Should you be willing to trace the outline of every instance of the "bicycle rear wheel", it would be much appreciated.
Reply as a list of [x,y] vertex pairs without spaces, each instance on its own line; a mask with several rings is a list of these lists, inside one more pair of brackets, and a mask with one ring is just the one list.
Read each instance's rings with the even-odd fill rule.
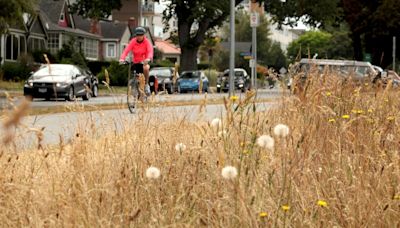
[[128,108],[131,113],[134,113],[137,106],[139,95],[139,91],[137,82],[134,76],[134,78],[129,80],[128,85],[127,98],[127,102]]

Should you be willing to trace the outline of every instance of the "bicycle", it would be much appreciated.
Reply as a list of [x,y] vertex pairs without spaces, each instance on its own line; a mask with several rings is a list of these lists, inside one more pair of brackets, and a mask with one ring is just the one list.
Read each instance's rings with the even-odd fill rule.
[[133,76],[131,79],[132,73],[132,69],[131,71],[132,64],[133,63],[129,62],[128,75],[127,96],[127,102],[128,108],[131,113],[134,113],[137,108],[138,102],[142,102],[143,103],[147,102],[147,96],[145,92],[144,93],[145,81],[146,81],[144,75],[141,73],[136,73],[136,71],[133,71],[134,78]]

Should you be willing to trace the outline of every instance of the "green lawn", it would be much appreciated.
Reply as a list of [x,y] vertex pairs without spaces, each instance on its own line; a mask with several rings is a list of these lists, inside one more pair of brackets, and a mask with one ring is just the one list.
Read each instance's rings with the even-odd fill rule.
[[24,82],[16,82],[6,81],[0,80],[0,88],[1,90],[12,91],[22,91],[23,89]]

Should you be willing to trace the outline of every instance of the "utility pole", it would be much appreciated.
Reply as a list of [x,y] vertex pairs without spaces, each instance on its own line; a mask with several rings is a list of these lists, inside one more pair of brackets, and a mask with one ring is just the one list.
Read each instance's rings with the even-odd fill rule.
[[230,97],[234,95],[235,86],[234,85],[234,77],[235,57],[235,0],[230,0],[230,53],[229,72],[229,95]]

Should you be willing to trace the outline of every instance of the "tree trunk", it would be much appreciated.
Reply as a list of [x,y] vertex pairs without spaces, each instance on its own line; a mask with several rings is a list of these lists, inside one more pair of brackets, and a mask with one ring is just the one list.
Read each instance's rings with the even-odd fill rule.
[[193,70],[197,70],[197,57],[198,47],[190,47],[192,48],[186,47],[182,47],[181,50],[181,54],[180,71]]
[[351,35],[352,41],[353,41],[354,57],[356,60],[360,60],[360,62],[363,58],[362,47],[360,34],[353,31]]

